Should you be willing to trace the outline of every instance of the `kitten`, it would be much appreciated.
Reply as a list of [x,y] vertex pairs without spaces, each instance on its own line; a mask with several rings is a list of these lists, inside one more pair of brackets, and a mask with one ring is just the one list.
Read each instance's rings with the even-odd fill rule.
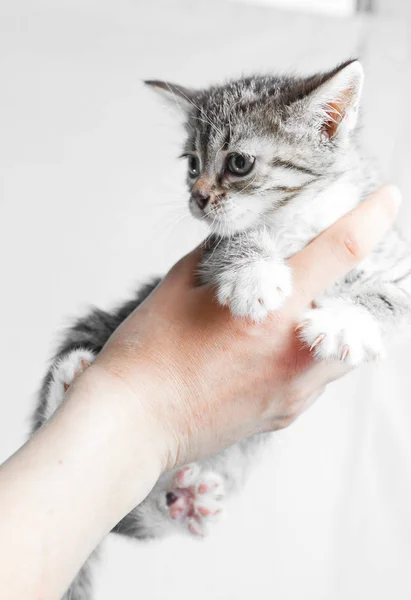
[[[357,205],[377,187],[377,178],[357,146],[356,125],[363,78],[362,66],[354,59],[329,72],[307,77],[283,76],[255,76],[198,91],[159,81],[146,82],[166,96],[184,112],[187,133],[184,154],[188,161],[189,206],[193,215],[206,221],[211,229],[200,268],[201,280],[214,284],[219,303],[230,307],[234,315],[260,321],[283,304],[292,291],[292,274],[285,260],[339,218]],[[367,260],[329,289],[304,316],[299,332],[303,344],[308,344],[318,359],[340,359],[352,366],[383,355],[385,340],[410,320],[411,298],[403,288],[411,269],[411,257],[408,246],[393,229]],[[113,531],[136,538],[156,537],[179,528],[201,536],[222,511],[225,495],[238,488],[264,437],[256,436],[203,461],[163,475],[147,499],[120,522]],[[34,430],[38,429],[59,405],[73,379],[92,362],[112,332],[148,295],[159,282],[154,281],[141,289],[134,298],[111,313],[95,309],[69,329],[44,380],[34,420]],[[86,563],[65,598],[72,600],[90,599],[89,567]]]

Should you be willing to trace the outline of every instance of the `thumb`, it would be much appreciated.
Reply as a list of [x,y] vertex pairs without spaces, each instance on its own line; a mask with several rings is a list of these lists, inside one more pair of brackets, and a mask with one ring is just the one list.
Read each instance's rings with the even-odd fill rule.
[[396,218],[401,201],[401,194],[397,186],[383,186],[363,202],[355,209],[343,217],[322,233],[305,248],[290,259],[289,263],[294,275],[295,292],[287,305],[286,310],[298,313],[338,279],[353,269],[366,258],[391,227]]

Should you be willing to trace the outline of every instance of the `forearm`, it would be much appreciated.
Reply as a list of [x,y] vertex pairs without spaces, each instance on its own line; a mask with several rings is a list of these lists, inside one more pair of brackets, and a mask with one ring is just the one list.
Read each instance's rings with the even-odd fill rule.
[[70,388],[65,401],[48,423],[0,469],[0,538],[2,542],[2,557],[0,563],[0,588],[10,600],[57,600],[88,556],[112,527],[147,495],[162,471],[212,454],[249,435],[287,426],[301,414],[329,381],[342,374],[342,363],[316,363],[308,347],[302,348],[294,330],[303,312],[336,279],[356,266],[384,234],[395,216],[398,204],[385,189],[335,224],[290,261],[294,277],[294,293],[282,309],[260,326],[245,319],[235,319],[215,302],[213,292],[206,286],[197,286],[195,274],[200,254],[194,253],[181,260],[150,296],[114,333],[93,364]]
[[68,395],[67,401],[46,426],[0,468],[0,539],[7,541],[0,563],[0,588],[7,591],[9,600],[58,600],[87,557],[110,530],[127,512],[144,499],[158,478],[164,466],[161,453],[155,444],[159,437],[136,402],[136,394],[124,390],[115,397],[109,392],[113,387],[110,375],[100,368],[98,376],[82,377]]

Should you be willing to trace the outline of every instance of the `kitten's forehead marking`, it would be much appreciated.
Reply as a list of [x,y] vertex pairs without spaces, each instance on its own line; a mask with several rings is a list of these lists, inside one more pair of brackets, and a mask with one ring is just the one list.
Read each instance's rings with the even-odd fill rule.
[[196,148],[200,155],[204,166],[208,169],[215,171],[221,170],[227,151],[227,132],[222,130],[220,131],[204,131],[198,130],[196,137]]
[[228,93],[222,88],[216,88],[211,95],[206,96],[199,102],[197,111],[193,111],[191,116],[194,125],[199,134],[199,150],[210,147],[226,149],[232,140],[233,135],[239,134],[239,127],[243,132],[245,125],[244,118],[238,121],[235,108],[244,98],[233,97],[233,95]]

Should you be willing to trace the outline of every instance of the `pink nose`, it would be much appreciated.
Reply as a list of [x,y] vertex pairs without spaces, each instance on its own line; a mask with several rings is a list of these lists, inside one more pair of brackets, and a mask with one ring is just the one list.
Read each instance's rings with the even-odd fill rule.
[[207,205],[210,199],[210,194],[202,190],[196,190],[192,192],[191,197],[197,204],[202,211]]

